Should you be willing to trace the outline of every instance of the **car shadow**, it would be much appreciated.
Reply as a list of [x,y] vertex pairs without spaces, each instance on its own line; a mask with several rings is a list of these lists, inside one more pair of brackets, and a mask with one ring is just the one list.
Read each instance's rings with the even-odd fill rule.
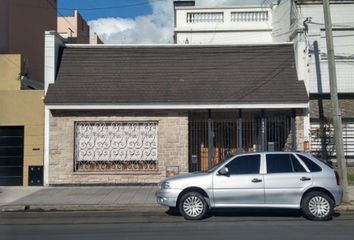
[[[283,218],[288,217],[299,218],[304,217],[303,213],[299,210],[289,209],[281,209],[261,208],[220,208],[216,209],[213,209],[209,211],[209,212],[205,217],[205,219],[212,217],[285,217]],[[181,215],[177,209],[170,209],[166,211],[167,214],[173,216],[181,216]],[[332,217],[339,217],[341,213],[335,212]]]

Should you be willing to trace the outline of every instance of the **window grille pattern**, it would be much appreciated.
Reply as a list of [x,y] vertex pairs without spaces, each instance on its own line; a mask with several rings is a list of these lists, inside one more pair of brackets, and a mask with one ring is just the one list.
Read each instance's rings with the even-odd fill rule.
[[268,12],[266,11],[258,11],[256,12],[232,12],[231,15],[231,21],[234,22],[257,22],[268,21]]
[[157,122],[77,122],[75,125],[75,170],[80,171],[119,171],[156,170],[157,166]]
[[214,23],[223,22],[224,20],[224,13],[222,12],[208,12],[204,13],[187,13],[187,23]]

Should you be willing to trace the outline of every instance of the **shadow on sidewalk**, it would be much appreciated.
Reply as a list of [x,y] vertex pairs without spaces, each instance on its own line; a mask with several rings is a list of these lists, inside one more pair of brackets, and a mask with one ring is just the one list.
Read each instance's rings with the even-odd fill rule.
[[[207,214],[206,218],[215,217],[267,217],[271,218],[274,217],[282,217],[287,218],[289,217],[300,218],[304,216],[300,210],[288,209],[280,209],[258,208],[231,208],[233,209],[227,208],[218,208],[220,209],[216,209],[210,210],[209,214]],[[165,213],[172,216],[179,216],[180,218],[181,214],[175,209],[170,209]],[[337,213],[334,213],[333,217],[339,217],[340,213],[335,212]]]

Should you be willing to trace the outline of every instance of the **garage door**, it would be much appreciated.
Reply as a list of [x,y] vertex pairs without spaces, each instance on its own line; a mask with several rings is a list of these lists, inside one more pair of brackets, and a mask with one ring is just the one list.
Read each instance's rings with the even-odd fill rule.
[[6,127],[0,126],[0,186],[19,186],[23,185],[23,157],[24,135],[24,127]]

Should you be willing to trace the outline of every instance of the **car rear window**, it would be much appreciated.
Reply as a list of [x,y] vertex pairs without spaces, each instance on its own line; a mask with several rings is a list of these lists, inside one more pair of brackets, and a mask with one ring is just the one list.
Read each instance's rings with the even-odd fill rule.
[[303,155],[297,154],[297,155],[305,164],[311,172],[321,172],[322,170],[320,166],[315,163],[310,159],[307,157]]

